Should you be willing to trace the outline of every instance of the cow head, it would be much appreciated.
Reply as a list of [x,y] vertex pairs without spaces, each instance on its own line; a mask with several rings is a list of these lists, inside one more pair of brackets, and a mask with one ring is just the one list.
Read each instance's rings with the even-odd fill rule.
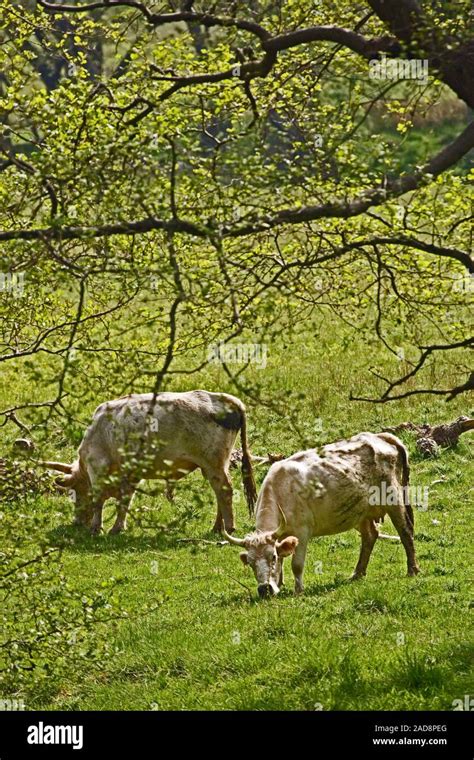
[[64,474],[56,479],[55,484],[60,491],[67,492],[71,495],[74,503],[74,524],[89,527],[91,523],[93,514],[91,492],[89,479],[86,473],[82,471],[79,462],[75,461],[73,464],[69,464],[58,462],[41,462],[41,465]]
[[278,528],[274,531],[257,531],[249,534],[244,538],[240,539],[224,532],[226,539],[233,545],[239,546],[247,550],[240,554],[241,561],[252,568],[257,582],[259,598],[265,598],[279,593],[282,580],[282,566],[284,558],[293,554],[298,544],[298,539],[293,536],[288,536],[280,540],[280,536],[285,532],[286,520],[280,507],[282,519]]

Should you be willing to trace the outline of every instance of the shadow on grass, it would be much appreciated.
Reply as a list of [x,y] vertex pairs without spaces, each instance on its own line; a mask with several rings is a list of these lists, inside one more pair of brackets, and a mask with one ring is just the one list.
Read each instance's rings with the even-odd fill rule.
[[[315,585],[306,586],[302,598],[315,597],[319,597],[333,592],[342,587],[354,585],[352,581],[348,578],[339,577],[330,582],[323,583]],[[290,593],[293,594],[292,590]]]
[[186,548],[192,554],[205,552],[215,548],[226,549],[218,543],[223,541],[223,537],[210,530],[201,532],[197,530],[195,536],[188,536],[176,529],[168,530],[159,527],[156,529],[150,528],[146,531],[129,529],[117,535],[109,535],[106,530],[97,536],[92,536],[87,528],[71,525],[59,525],[49,531],[47,535],[52,545],[60,546],[68,549],[68,551],[80,553],[101,553],[136,550],[154,550]]
[[[341,587],[351,583],[350,579],[338,578],[331,582],[314,586],[305,587],[304,593],[299,596],[295,595],[292,582],[282,587],[278,595],[261,599],[258,597],[256,583],[255,585],[251,582],[240,585],[245,586],[240,592],[236,591],[224,595],[217,601],[217,605],[223,608],[230,607],[243,602],[258,605],[280,604],[286,600],[291,599],[299,599],[303,601],[307,598],[324,596],[337,590]],[[229,576],[229,584],[230,584],[237,579]]]
[[[443,660],[449,663],[447,686],[452,695],[453,699],[461,698],[466,694],[472,694],[474,687],[473,668],[474,670],[474,643],[471,641],[465,641],[446,647],[443,652]],[[446,709],[452,709],[452,700],[446,704]]]
[[453,709],[453,700],[462,698],[472,687],[472,667],[474,660],[474,646],[468,642],[462,642],[444,647],[434,647],[428,651],[409,650],[401,654],[397,660],[388,670],[382,686],[389,692],[393,690],[431,697],[434,703],[438,700],[442,699],[442,704],[435,704],[436,709]]
[[70,525],[68,526],[59,526],[49,531],[47,535],[52,545],[62,547],[73,553],[89,553],[96,554],[121,551],[140,550],[158,550],[181,547],[177,541],[179,537],[175,534],[171,535],[161,531],[155,534],[141,535],[127,532],[116,535],[110,535],[103,533],[98,536],[91,536],[87,529]]
[[241,593],[239,591],[230,593],[222,592],[219,598],[214,598],[214,606],[224,609],[229,608],[234,608],[237,606],[249,605],[250,606],[258,606],[262,604],[268,603],[268,601],[259,599],[256,589],[254,595],[250,590],[248,591],[242,588]]

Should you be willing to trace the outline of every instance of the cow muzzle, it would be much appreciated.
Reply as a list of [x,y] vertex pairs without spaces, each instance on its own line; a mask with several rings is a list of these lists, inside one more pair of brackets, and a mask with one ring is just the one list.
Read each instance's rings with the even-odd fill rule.
[[271,583],[261,584],[257,587],[259,598],[262,599],[268,598],[268,597],[277,595],[280,592],[277,586]]

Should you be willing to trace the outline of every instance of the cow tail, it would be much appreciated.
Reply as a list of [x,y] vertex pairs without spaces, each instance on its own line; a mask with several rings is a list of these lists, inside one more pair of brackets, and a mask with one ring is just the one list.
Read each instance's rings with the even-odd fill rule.
[[399,454],[399,461],[401,462],[403,494],[405,511],[407,519],[411,532],[414,533],[414,514],[412,506],[410,502],[409,493],[409,485],[410,471],[407,447],[394,435],[387,433],[383,433],[378,435],[396,447]]
[[241,469],[242,473],[242,480],[244,492],[248,507],[250,516],[253,516],[257,495],[257,491],[247,437],[247,422],[245,408],[242,408],[242,414],[240,431],[241,435],[242,455]]

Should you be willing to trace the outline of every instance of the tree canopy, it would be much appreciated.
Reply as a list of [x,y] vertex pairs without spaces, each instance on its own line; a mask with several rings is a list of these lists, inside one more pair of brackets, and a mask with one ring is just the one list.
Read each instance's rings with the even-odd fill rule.
[[[146,387],[158,390],[175,377],[196,373],[212,359],[208,347],[237,339],[271,343],[272,335],[310,324],[316,341],[321,323],[338,319],[385,346],[390,368],[367,367],[379,379],[377,403],[424,392],[451,398],[474,387],[469,365],[472,284],[474,101],[474,17],[471,1],[429,2],[414,0],[244,2],[107,2],[4,1],[1,8],[0,89],[1,139],[0,208],[2,345],[0,355],[6,374],[22,371],[43,389],[40,395],[2,410],[8,417],[39,412],[42,421],[80,408],[84,377],[91,396]],[[444,359],[453,356],[459,379],[454,386],[443,381]],[[352,389],[354,398],[367,398],[364,387]]]

